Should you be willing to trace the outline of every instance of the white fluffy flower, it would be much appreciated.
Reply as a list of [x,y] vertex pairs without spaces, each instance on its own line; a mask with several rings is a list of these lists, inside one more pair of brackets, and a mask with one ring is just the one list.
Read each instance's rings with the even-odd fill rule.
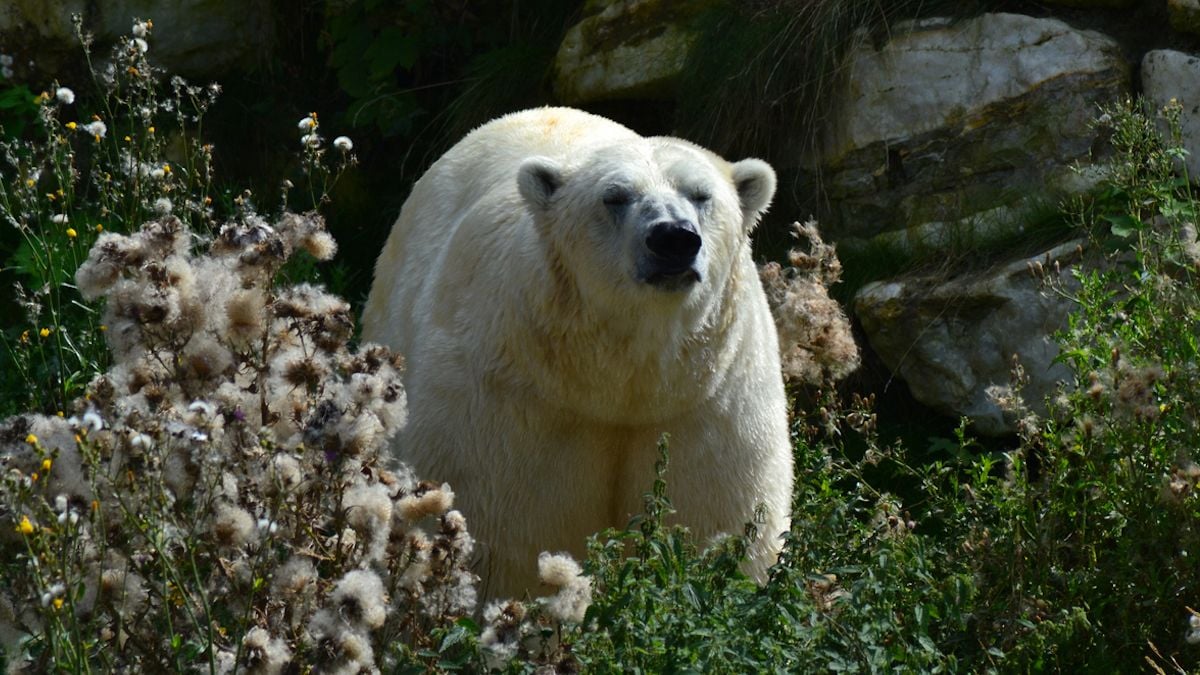
[[154,211],[160,215],[167,215],[172,211],[173,205],[169,198],[161,197],[154,201]]
[[75,99],[75,94],[70,88],[64,87],[60,87],[56,90],[55,95],[56,99],[61,103],[68,105],[72,104]]
[[145,38],[148,33],[149,23],[144,21],[138,21],[133,24],[131,31],[132,35],[136,38]]
[[6,67],[10,67],[14,64],[14,59],[11,55],[5,54],[0,54],[0,66]]
[[0,75],[6,79],[11,79],[15,74],[14,70],[10,66],[4,65],[6,66],[0,66]]
[[104,428],[104,422],[100,415],[93,410],[89,410],[81,417],[81,427],[86,429],[90,432],[98,432]]
[[342,152],[350,152],[353,148],[353,143],[349,137],[343,135],[335,138],[332,144],[338,150]]
[[315,115],[310,115],[303,118],[298,122],[297,126],[300,131],[307,133],[313,131],[318,125]]
[[55,224],[65,224],[69,222],[69,218],[67,214],[56,214],[51,217],[51,222]]
[[301,138],[301,142],[304,146],[315,148],[320,146],[322,139],[317,133],[308,133]]
[[188,411],[196,413],[208,418],[214,417],[217,410],[215,406],[211,403],[202,399],[196,399],[191,402],[188,407]]
[[107,132],[107,126],[103,121],[95,120],[82,127],[82,128],[98,140],[104,138]]
[[538,575],[541,583],[557,588],[564,587],[576,583],[582,573],[582,568],[572,557],[565,553],[553,554],[543,551],[538,557]]
[[386,618],[386,609],[387,597],[382,581],[374,571],[361,569],[349,572],[337,583],[333,592],[330,596],[331,603],[338,608],[338,614],[352,625],[364,625],[369,628],[377,628],[383,625]]
[[559,589],[555,595],[541,600],[550,615],[564,623],[581,623],[591,602],[592,585],[590,579],[582,574],[582,570],[578,563],[567,554],[552,554],[544,552],[539,555],[538,564],[539,579],[542,583]]
[[256,520],[245,510],[235,505],[229,504],[219,504],[210,526],[210,531],[219,545],[232,548],[237,548],[254,540],[256,536]]
[[148,50],[148,43],[143,39],[139,37],[135,37],[132,41],[132,43],[137,51],[141,54],[145,54]]

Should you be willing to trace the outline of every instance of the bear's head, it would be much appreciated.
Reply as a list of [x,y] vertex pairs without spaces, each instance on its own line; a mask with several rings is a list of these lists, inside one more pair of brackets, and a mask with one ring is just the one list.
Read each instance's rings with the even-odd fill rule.
[[769,165],[759,159],[748,159],[731,164],[701,147],[675,138],[642,138],[604,146],[562,162],[538,155],[523,161],[518,172],[518,188],[541,236],[583,294],[625,304],[637,297],[685,300],[690,296],[708,296],[706,291],[722,287],[748,247],[749,234],[773,198],[777,178]]

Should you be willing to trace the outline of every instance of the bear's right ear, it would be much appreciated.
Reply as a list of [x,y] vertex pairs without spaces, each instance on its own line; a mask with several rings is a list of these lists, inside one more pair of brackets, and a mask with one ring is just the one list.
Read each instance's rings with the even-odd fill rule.
[[564,180],[561,166],[550,158],[538,156],[526,159],[520,166],[517,179],[519,191],[523,198],[533,207],[540,210],[548,208],[555,192],[562,186]]

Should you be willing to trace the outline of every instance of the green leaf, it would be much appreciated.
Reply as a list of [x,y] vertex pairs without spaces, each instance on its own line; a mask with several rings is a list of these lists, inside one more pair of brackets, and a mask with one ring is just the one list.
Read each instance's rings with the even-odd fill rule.
[[390,27],[382,30],[372,41],[364,53],[371,77],[378,80],[384,79],[398,67],[408,70],[416,63],[418,55],[417,42],[412,36],[398,28]]
[[1110,223],[1112,235],[1120,237],[1127,238],[1143,227],[1143,223],[1138,219],[1130,215],[1127,214],[1123,215],[1104,215],[1102,219]]

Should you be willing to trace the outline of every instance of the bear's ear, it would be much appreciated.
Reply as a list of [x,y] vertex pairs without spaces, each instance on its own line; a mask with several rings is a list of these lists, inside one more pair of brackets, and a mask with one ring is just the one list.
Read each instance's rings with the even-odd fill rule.
[[517,179],[519,191],[522,196],[529,204],[537,209],[543,210],[549,207],[551,199],[554,194],[563,183],[562,168],[554,160],[540,156],[536,156],[526,159],[520,166]]
[[738,194],[742,210],[747,216],[748,223],[752,225],[757,221],[757,217],[767,209],[775,193],[776,187],[776,174],[769,164],[761,160],[751,158],[743,160],[732,165],[732,179]]

